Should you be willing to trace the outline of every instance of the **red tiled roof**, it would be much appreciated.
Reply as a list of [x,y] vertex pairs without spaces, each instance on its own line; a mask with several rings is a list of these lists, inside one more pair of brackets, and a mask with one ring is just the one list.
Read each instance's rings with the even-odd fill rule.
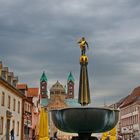
[[28,88],[27,84],[18,84],[17,87],[17,89],[21,89],[20,90],[24,89],[28,89]]
[[27,97],[31,97],[38,96],[39,90],[39,88],[28,88],[27,95]]
[[125,100],[124,103],[119,107],[121,108],[131,104],[135,102],[138,97],[140,97],[140,86],[138,87],[136,87],[132,92]]

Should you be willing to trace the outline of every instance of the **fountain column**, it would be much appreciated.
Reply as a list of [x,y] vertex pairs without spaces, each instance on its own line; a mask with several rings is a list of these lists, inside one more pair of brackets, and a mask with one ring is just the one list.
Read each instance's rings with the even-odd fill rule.
[[88,58],[85,54],[81,56],[80,59],[80,66],[81,64],[80,73],[79,87],[78,102],[83,106],[88,105],[90,102],[90,91],[89,87],[88,72],[87,68],[88,62]]

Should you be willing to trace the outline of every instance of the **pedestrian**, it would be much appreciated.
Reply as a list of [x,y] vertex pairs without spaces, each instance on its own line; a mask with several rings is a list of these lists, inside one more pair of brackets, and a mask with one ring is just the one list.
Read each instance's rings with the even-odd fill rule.
[[13,128],[10,132],[11,136],[11,140],[15,140],[14,137],[14,130]]

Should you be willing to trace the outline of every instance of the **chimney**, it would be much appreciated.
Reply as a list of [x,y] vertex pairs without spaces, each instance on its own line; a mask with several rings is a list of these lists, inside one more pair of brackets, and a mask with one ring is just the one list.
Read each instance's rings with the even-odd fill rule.
[[3,69],[2,65],[2,61],[0,61],[0,77],[2,77],[2,67]]
[[17,76],[13,78],[13,86],[16,87],[18,82],[18,77]]
[[12,86],[13,84],[13,80],[14,76],[13,72],[8,72],[8,80],[7,80]]
[[8,78],[8,67],[3,67],[2,72],[2,78],[6,80],[7,82]]

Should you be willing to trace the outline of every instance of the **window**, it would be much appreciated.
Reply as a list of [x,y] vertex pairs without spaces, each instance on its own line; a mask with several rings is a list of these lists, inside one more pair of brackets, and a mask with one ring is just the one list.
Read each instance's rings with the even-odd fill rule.
[[6,93],[2,92],[1,105],[4,106],[5,102],[5,94]]
[[69,89],[72,89],[72,86],[70,86]]
[[32,111],[32,106],[30,104],[30,114]]
[[25,103],[24,113],[27,109],[27,104]]
[[30,105],[28,103],[28,112],[30,112]]
[[15,111],[16,104],[16,100],[14,98],[13,100],[13,111]]
[[19,120],[17,123],[17,136],[19,136]]
[[42,89],[45,89],[45,86],[42,86]]
[[18,101],[18,113],[20,113],[20,101]]
[[42,84],[46,84],[45,80],[44,82],[43,80]]
[[29,105],[28,103],[28,107],[27,111],[29,112]]
[[43,90],[42,92],[43,96],[45,93]]
[[70,91],[70,95],[72,95],[72,91]]
[[11,98],[12,97],[8,96],[8,107],[10,110],[10,106]]
[[3,133],[4,120],[4,118],[2,116],[0,119],[0,135],[4,134]]
[[6,79],[6,76],[5,71],[2,71],[2,78],[5,79]]

